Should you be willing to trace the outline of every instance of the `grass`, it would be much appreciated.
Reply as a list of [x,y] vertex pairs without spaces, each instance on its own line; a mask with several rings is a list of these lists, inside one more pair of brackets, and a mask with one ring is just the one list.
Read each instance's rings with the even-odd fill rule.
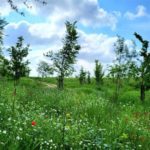
[[[137,149],[148,150],[150,146],[150,119],[150,104],[149,100],[150,96],[150,90],[146,94],[146,101],[143,105],[139,100],[139,93],[138,89],[133,87],[129,84],[123,86],[118,102],[114,103],[111,99],[114,91],[114,86],[110,81],[106,79],[102,87],[97,88],[93,80],[91,85],[86,84],[81,87],[77,79],[69,78],[65,79],[65,90],[59,92],[57,89],[49,88],[40,83],[38,78],[23,78],[18,86],[16,96],[14,93],[13,81],[0,81],[0,149],[20,150],[39,149],[59,149],[57,150],[66,149],[74,149],[78,150],[83,149],[93,149],[112,150]],[[52,78],[48,78],[41,81],[54,84],[57,82]],[[14,109],[13,106],[13,102],[15,102]],[[33,121],[36,124],[32,125]]]

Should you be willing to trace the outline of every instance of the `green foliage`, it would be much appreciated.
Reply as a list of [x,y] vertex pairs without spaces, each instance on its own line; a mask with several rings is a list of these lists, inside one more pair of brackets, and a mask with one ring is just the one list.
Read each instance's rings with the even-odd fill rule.
[[50,75],[52,75],[54,70],[52,66],[50,66],[47,62],[43,61],[41,61],[41,63],[40,61],[38,65],[37,72],[40,73],[38,74],[42,76],[42,78],[47,77]]
[[82,68],[84,67],[81,67],[79,77],[79,81],[81,85],[86,83],[86,71]]
[[3,37],[4,33],[3,35],[4,28],[7,24],[7,22],[5,20],[0,18],[0,76],[5,76],[7,74],[8,70],[7,71],[8,67],[8,60],[4,58],[4,56],[2,55],[2,51],[3,47],[2,49],[3,43]]
[[87,83],[90,84],[91,84],[91,78],[89,70],[87,73]]
[[142,36],[136,33],[134,33],[135,37],[141,42],[142,46],[140,53],[140,55],[142,58],[142,60],[140,62],[140,66],[138,68],[138,73],[140,77],[141,81],[140,79],[141,93],[141,101],[144,101],[145,99],[145,93],[146,87],[150,86],[150,81],[149,83],[150,79],[150,52],[148,52],[149,42],[147,40],[143,40]]
[[101,63],[97,60],[95,60],[95,76],[96,84],[98,85],[102,84],[103,80],[104,73],[103,70]]
[[1,56],[0,63],[0,76],[4,77],[9,75],[10,74],[9,71],[10,67],[9,69],[10,65],[9,67],[9,62],[6,58],[2,57]]
[[4,19],[0,18],[0,56],[1,54],[2,47],[1,47],[3,43],[3,37],[4,33],[3,35],[4,28],[7,24],[7,23]]
[[128,74],[127,71],[128,65],[128,61],[127,57],[129,53],[129,51],[127,45],[126,46],[125,42],[124,38],[123,38],[119,36],[118,37],[118,38],[115,44],[114,45],[114,49],[116,56],[116,60],[115,58],[114,63],[111,67],[110,65],[110,68],[109,73],[111,78],[112,76],[115,83],[116,87],[115,87],[114,100],[117,101],[120,93],[120,89],[122,85],[122,79]]
[[58,88],[63,89],[64,85],[64,77],[67,76],[71,75],[74,70],[73,65],[75,63],[76,59],[76,57],[80,49],[80,44],[79,46],[77,42],[78,38],[78,34],[76,28],[76,22],[71,23],[67,21],[66,24],[66,34],[64,39],[63,40],[63,45],[62,49],[55,53],[54,53],[51,51],[46,54],[46,56],[50,58],[53,62],[53,66],[58,75]]
[[18,40],[15,46],[13,46],[8,49],[11,60],[10,58],[10,72],[12,76],[13,76],[15,80],[17,80],[21,77],[30,75],[29,74],[29,70],[30,71],[28,67],[29,62],[27,61],[29,60],[24,61],[24,59],[28,54],[29,49],[29,45],[28,45],[24,47],[23,43],[24,41],[23,37],[18,37]]

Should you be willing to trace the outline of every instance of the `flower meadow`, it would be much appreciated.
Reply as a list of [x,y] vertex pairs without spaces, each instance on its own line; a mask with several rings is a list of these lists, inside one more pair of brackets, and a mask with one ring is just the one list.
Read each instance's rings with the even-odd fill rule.
[[[12,81],[4,80],[0,81],[0,149],[5,150],[50,150],[48,149],[57,150],[123,150],[149,150],[150,146],[150,104],[148,100],[143,105],[139,101],[135,102],[138,96],[136,90],[122,94],[119,101],[116,103],[110,100],[111,94],[111,87],[109,91],[104,88],[100,90],[93,87],[93,85],[86,85],[81,87],[77,85],[75,87],[76,82],[68,79],[66,83],[67,89],[60,91],[54,88],[50,88],[45,86],[36,80],[32,79],[24,78],[20,82],[16,89],[16,93],[14,95],[14,87]],[[147,92],[148,98],[150,97],[150,93]]]

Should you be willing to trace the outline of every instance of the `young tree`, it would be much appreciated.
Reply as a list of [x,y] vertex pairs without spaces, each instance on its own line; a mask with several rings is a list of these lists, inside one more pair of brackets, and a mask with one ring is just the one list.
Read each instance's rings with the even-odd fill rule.
[[147,81],[150,81],[150,52],[148,52],[149,43],[148,41],[143,39],[142,36],[136,33],[134,33],[135,37],[141,42],[142,46],[140,53],[140,55],[142,58],[140,60],[140,67],[139,65],[138,70],[140,77],[140,96],[141,94],[140,98],[143,103],[145,99],[145,92],[146,88],[150,82]]
[[8,61],[6,61],[6,60],[2,54],[2,51],[3,47],[2,49],[3,45],[3,37],[4,33],[3,35],[4,28],[7,24],[7,22],[3,19],[0,18],[0,76],[4,76],[4,75],[6,72],[5,68],[6,70],[6,65]]
[[79,81],[81,85],[85,83],[86,83],[86,71],[84,71],[83,67],[81,67],[79,77]]
[[90,84],[91,84],[91,78],[89,70],[87,73],[87,83]]
[[97,60],[95,60],[95,77],[96,83],[97,85],[102,84],[103,80],[104,73],[102,67],[101,63]]
[[23,45],[24,40],[22,36],[17,38],[19,39],[18,40],[15,46],[13,46],[8,49],[10,57],[10,70],[11,74],[16,82],[18,79],[19,81],[20,77],[21,77],[29,75],[29,71],[30,71],[28,66],[29,62],[28,60],[24,61],[24,59],[28,54],[29,49],[29,45],[25,46],[24,47],[24,43]]
[[111,70],[115,76],[116,82],[115,98],[117,101],[118,99],[118,97],[120,92],[121,84],[122,84],[121,82],[124,77],[125,77],[127,72],[126,71],[128,66],[126,65],[128,61],[127,60],[127,56],[129,53],[129,51],[127,45],[126,46],[125,42],[124,38],[123,38],[119,36],[118,37],[118,38],[115,44],[114,45],[115,50],[116,58],[114,61],[115,64],[114,65],[112,69]]
[[40,61],[38,65],[37,72],[38,70],[39,75],[43,76],[41,77],[43,78],[53,74],[54,69],[50,66],[49,65],[48,63],[44,61]]
[[4,33],[3,35],[4,28],[7,24],[7,23],[4,19],[0,18],[0,56],[1,54],[2,47],[3,41],[3,37]]
[[80,44],[79,46],[77,41],[78,39],[78,34],[76,28],[76,22],[72,23],[71,23],[67,21],[66,24],[66,35],[64,39],[63,40],[63,45],[62,49],[55,53],[54,53],[51,51],[46,54],[46,56],[50,58],[53,62],[53,66],[58,75],[58,87],[59,89],[63,89],[64,87],[64,77],[70,75],[71,75],[74,70],[73,67],[74,62],[75,64],[76,58],[76,57],[80,49]]

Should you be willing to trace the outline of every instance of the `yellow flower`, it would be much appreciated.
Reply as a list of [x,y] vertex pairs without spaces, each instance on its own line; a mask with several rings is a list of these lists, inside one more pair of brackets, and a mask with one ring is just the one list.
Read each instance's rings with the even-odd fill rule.
[[72,117],[71,116],[70,113],[67,113],[66,116],[68,118]]
[[127,139],[128,138],[128,134],[124,133],[121,135],[122,140],[123,139]]

